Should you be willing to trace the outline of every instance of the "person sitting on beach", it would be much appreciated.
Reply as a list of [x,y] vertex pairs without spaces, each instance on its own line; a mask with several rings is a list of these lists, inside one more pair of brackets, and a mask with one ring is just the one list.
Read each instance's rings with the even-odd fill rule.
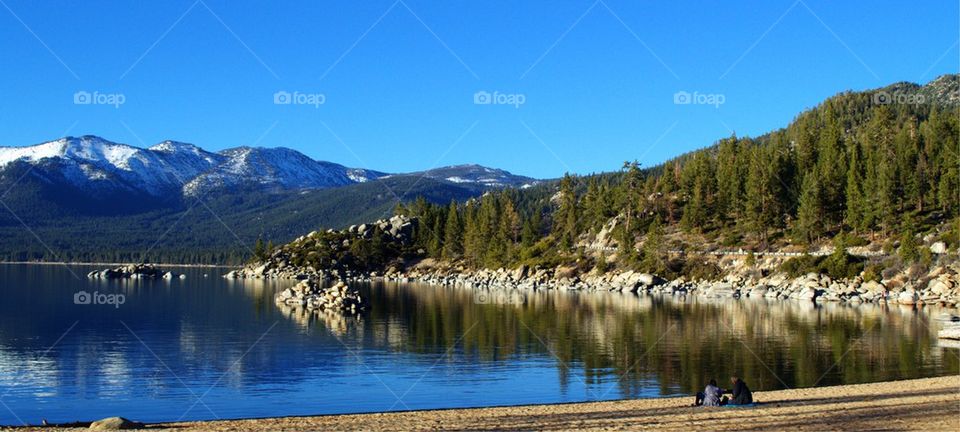
[[732,376],[731,381],[733,387],[731,391],[732,394],[732,398],[728,404],[735,405],[748,405],[753,403],[752,393],[744,381],[736,376]]
[[725,397],[721,400],[723,390],[718,387],[715,379],[711,379],[703,392],[698,392],[696,396],[695,406],[721,406],[726,399]]
[[717,380],[711,379],[706,388],[703,389],[703,392],[696,394],[700,399],[700,403],[697,405],[710,406],[720,406],[720,398],[723,394],[723,390],[717,387]]

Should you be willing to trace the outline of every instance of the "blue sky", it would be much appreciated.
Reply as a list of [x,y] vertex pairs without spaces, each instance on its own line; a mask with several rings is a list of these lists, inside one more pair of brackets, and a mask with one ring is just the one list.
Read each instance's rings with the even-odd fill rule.
[[[135,145],[151,145],[166,139],[192,142],[212,151],[242,145],[292,147],[318,159],[397,173],[459,163],[477,163],[544,178],[617,169],[625,159],[652,165],[730,134],[754,136],[785,125],[799,112],[840,91],[875,88],[897,81],[925,82],[960,68],[960,12],[956,1],[899,2],[877,1],[600,1],[302,1],[262,2],[198,0],[152,2],[0,0],[0,145],[28,145],[68,135],[92,134]],[[121,105],[73,103],[76,92],[87,92],[108,103],[110,95],[123,95]],[[674,95],[682,90],[720,104],[674,104]],[[275,93],[299,94],[299,101],[324,104],[274,104]],[[476,92],[500,95],[498,101],[523,104],[475,104]]]

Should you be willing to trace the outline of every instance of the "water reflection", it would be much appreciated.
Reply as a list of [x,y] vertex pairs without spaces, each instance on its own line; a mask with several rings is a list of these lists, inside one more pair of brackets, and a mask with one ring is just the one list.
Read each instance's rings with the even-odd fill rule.
[[589,384],[617,383],[623,396],[643,394],[643,386],[655,381],[663,394],[694,391],[711,377],[724,378],[734,374],[748,377],[758,390],[867,382],[954,373],[959,369],[956,349],[938,347],[935,335],[938,323],[930,318],[933,313],[902,306],[863,305],[856,307],[763,299],[739,301],[610,293],[526,292],[524,304],[476,304],[473,289],[375,283],[364,286],[373,302],[366,326],[355,329],[369,344],[406,352],[439,354],[459,345],[463,356],[483,362],[507,361],[515,357],[533,354],[554,356],[562,379],[570,374],[567,368],[580,367]]
[[[183,281],[80,281],[58,266],[0,266],[0,399],[18,415],[0,409],[0,423],[59,421],[121,415],[145,421],[291,415],[573,401],[692,393],[709,378],[740,374],[757,390],[957,374],[958,349],[937,346],[935,313],[903,307],[822,305],[761,300],[725,301],[609,293],[523,292],[523,303],[481,303],[473,289],[378,282],[357,285],[372,306],[360,319],[301,313],[276,307],[273,294],[294,282],[225,280],[213,269],[190,269]],[[127,300],[120,308],[73,305],[73,294],[80,290],[125,294]],[[81,276],[93,268],[76,268]]]

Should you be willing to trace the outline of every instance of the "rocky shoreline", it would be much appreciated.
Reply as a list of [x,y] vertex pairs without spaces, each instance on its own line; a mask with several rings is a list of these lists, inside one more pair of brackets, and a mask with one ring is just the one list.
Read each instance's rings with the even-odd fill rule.
[[[327,296],[315,288],[318,280],[342,280],[335,287],[341,287],[343,281],[362,281],[381,280],[424,283],[492,291],[484,300],[493,303],[517,303],[518,297],[510,292],[546,290],[615,292],[736,299],[745,298],[809,302],[816,304],[830,302],[854,306],[862,304],[898,304],[913,307],[936,306],[956,309],[960,303],[960,281],[956,265],[936,267],[918,278],[909,279],[904,273],[882,281],[865,281],[860,277],[835,280],[824,274],[811,273],[794,279],[782,273],[759,277],[732,273],[717,281],[691,281],[681,277],[669,281],[652,274],[629,271],[572,275],[568,269],[532,269],[524,265],[512,270],[469,270],[462,268],[441,268],[430,265],[416,265],[402,272],[392,268],[384,274],[373,272],[337,272],[296,267],[283,262],[255,263],[230,272],[223,277],[234,279],[301,279],[299,286],[282,291],[277,300],[278,305],[298,307],[310,311],[329,311],[330,308],[320,307],[318,296]],[[960,340],[960,315],[951,312],[942,319],[947,322],[937,336],[944,339]]]
[[739,274],[729,274],[718,281],[688,280],[682,277],[669,281],[652,274],[629,271],[573,275],[565,268],[547,269],[532,269],[524,265],[515,269],[473,270],[418,265],[403,271],[391,269],[384,274],[376,272],[336,272],[297,267],[281,262],[268,261],[247,266],[229,273],[224,277],[239,279],[332,279],[341,278],[352,281],[366,281],[375,279],[510,290],[551,290],[600,291],[663,294],[680,296],[689,295],[716,298],[761,298],[820,302],[836,302],[854,305],[866,303],[889,303],[920,306],[933,305],[955,308],[960,304],[960,279],[954,266],[936,267],[918,278],[908,279],[904,273],[881,281],[865,281],[860,277],[849,279],[831,279],[828,275],[812,273],[793,279],[780,272],[761,277]]

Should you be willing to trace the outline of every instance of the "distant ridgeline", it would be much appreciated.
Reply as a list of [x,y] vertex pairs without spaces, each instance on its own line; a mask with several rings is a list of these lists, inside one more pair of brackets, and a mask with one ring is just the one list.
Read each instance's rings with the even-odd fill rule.
[[[842,93],[799,115],[788,127],[754,138],[733,136],[655,167],[643,169],[629,162],[619,172],[561,179],[528,188],[490,191],[477,198],[442,206],[423,199],[397,207],[396,213],[419,220],[412,245],[376,251],[357,243],[345,254],[357,270],[380,271],[399,260],[428,257],[473,268],[495,268],[528,265],[633,269],[667,276],[712,272],[696,259],[671,259],[668,252],[728,249],[802,251],[828,245],[872,247],[873,264],[844,254],[793,260],[791,272],[819,270],[850,278],[865,269],[879,273],[884,267],[931,261],[930,244],[942,241],[952,251],[957,247],[960,202],[958,76],[943,76],[924,86],[902,83],[874,91]],[[326,249],[316,254],[301,249],[298,264],[325,266],[325,262],[311,262],[309,257],[337,261]],[[285,252],[305,245],[291,243]]]
[[145,149],[90,136],[64,138],[28,147],[0,147],[0,195],[5,208],[0,208],[0,260],[17,261],[49,260],[54,261],[217,263],[241,263],[250,257],[257,238],[286,242],[304,232],[322,227],[340,227],[389,215],[397,200],[410,201],[421,195],[431,202],[443,203],[471,198],[496,188],[534,185],[537,180],[496,169],[473,165],[443,167],[416,173],[392,174],[317,161],[291,149],[242,147],[212,153],[190,144],[167,141]]
[[[931,259],[922,244],[943,241],[951,250],[957,246],[960,202],[960,143],[958,75],[945,75],[923,86],[902,82],[877,90],[841,93],[802,113],[785,128],[754,138],[732,136],[654,167],[640,167],[631,162],[615,172],[535,182],[525,178],[508,182],[463,182],[464,175],[446,171],[437,175],[388,175],[369,181],[326,189],[267,191],[234,186],[230,190],[177,200],[176,205],[99,215],[35,198],[52,194],[43,181],[24,181],[3,198],[48,246],[49,250],[7,212],[0,215],[0,254],[7,259],[82,259],[120,261],[236,262],[269,252],[253,246],[258,238],[282,244],[304,233],[381,219],[393,212],[418,219],[414,239],[394,256],[354,257],[359,262],[388,266],[393,258],[433,258],[474,268],[497,268],[524,264],[586,268],[616,266],[667,275],[705,271],[697,262],[668,259],[668,251],[703,251],[725,249],[800,251],[834,242],[846,246],[867,246],[908,263]],[[24,175],[25,165],[3,170],[0,187]],[[851,271],[864,265],[853,261],[833,265]],[[354,247],[359,254],[377,253],[361,244]],[[128,196],[119,202],[144,204]]]

